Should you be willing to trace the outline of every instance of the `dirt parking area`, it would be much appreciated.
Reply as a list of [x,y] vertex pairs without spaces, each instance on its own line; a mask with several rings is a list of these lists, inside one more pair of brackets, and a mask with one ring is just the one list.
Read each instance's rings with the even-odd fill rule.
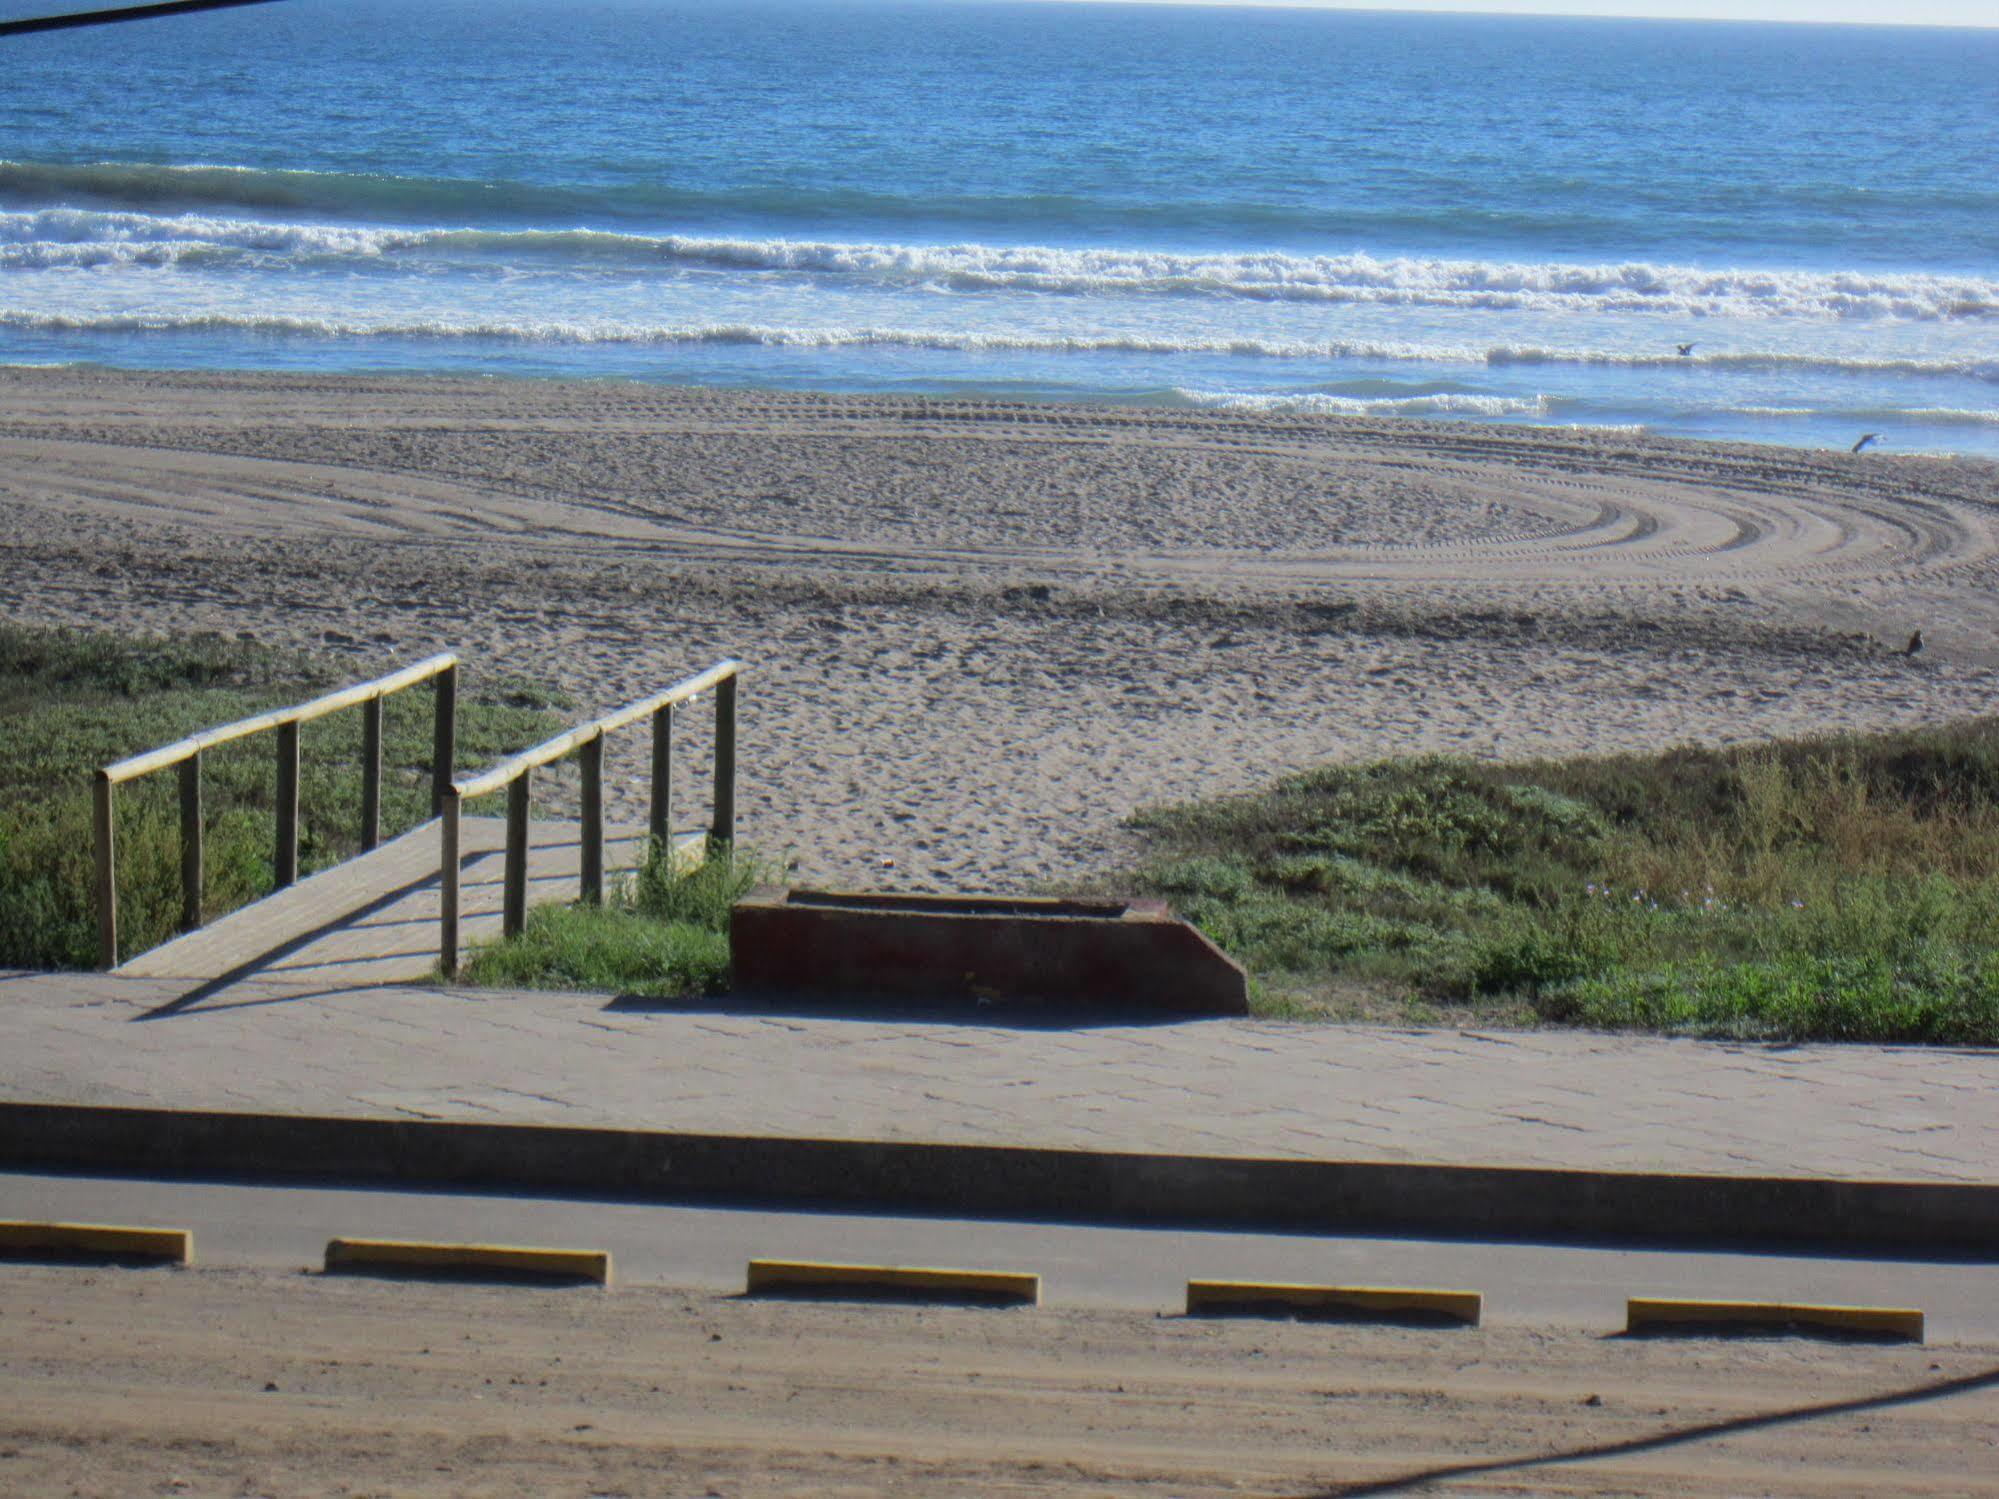
[[1566,1331],[1369,1328],[1047,1309],[1002,1311],[758,1301],[648,1289],[556,1290],[219,1271],[131,1271],[0,1264],[0,1493],[12,1495],[629,1495],[1121,1494],[1318,1496],[1400,1493],[1921,1495],[1999,1493],[1999,1349],[1705,1340],[1639,1341]]

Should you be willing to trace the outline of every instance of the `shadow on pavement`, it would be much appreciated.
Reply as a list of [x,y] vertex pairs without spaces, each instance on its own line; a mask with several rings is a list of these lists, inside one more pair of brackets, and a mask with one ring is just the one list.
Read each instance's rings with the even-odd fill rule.
[[1010,999],[937,1001],[874,996],[851,997],[757,993],[681,998],[620,995],[605,1005],[607,1012],[704,1015],[751,1019],[849,1020],[885,1023],[944,1024],[1015,1030],[1055,1030],[1187,1026],[1202,1018],[1131,1007]]
[[1938,1400],[1999,1385],[1999,1366],[1978,1373],[1886,1393],[1701,1424],[1637,1439],[1528,1456],[1434,1467],[1387,1479],[1364,1481],[1317,1490],[1299,1499],[1348,1499],[1408,1492],[1434,1483],[1519,1471],[1544,1466],[1570,1464],[1634,1455],[1752,1431]]

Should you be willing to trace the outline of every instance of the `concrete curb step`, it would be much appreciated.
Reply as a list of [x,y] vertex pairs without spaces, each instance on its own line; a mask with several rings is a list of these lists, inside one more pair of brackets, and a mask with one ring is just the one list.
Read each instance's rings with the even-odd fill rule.
[[55,1221],[0,1220],[0,1257],[25,1256],[59,1258],[68,1257],[190,1265],[193,1261],[193,1238],[189,1230]]
[[753,1259],[747,1264],[745,1296],[851,1296],[1004,1305],[1039,1306],[1042,1282],[1038,1273],[769,1259]]
[[1999,1256],[1999,1185],[1604,1172],[1489,1166],[1152,1155],[1025,1147],[691,1134],[557,1126],[226,1113],[0,1102],[0,1167],[333,1179],[533,1190],[655,1200],[695,1200],[1071,1220],[1558,1240],[1637,1238],[1658,1242],[1789,1243]]
[[1478,1326],[1483,1316],[1483,1295],[1475,1291],[1409,1287],[1330,1285],[1222,1280],[1189,1280],[1185,1291],[1186,1316],[1327,1316],[1353,1320],[1411,1318]]
[[379,1271],[384,1272],[459,1274],[485,1274],[526,1279],[590,1282],[609,1287],[613,1263],[607,1251],[462,1242],[341,1237],[328,1241],[323,1265],[326,1273]]
[[1925,1313],[1917,1308],[1669,1298],[1630,1298],[1627,1302],[1627,1334],[1700,1334],[1724,1331],[1775,1333],[1815,1332],[1921,1343],[1925,1340]]

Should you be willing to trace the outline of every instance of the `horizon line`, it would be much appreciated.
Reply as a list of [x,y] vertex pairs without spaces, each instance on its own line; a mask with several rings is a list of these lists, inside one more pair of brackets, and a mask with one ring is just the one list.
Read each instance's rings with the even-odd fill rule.
[[1470,8],[1450,3],[1395,6],[1369,3],[1349,4],[1339,0],[1018,0],[1024,4],[1054,5],[1065,4],[1168,8],[1255,9],[1379,15],[1423,15],[1620,22],[1664,22],[1698,24],[1900,30],[1909,29],[1999,31],[1999,20],[1984,22],[1964,20],[1915,20],[1891,21],[1726,15],[1637,14],[1506,8]]

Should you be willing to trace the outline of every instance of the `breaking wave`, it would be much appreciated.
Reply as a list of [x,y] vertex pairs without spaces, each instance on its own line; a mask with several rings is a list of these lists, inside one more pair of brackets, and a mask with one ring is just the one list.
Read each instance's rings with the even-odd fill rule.
[[1333,415],[1440,415],[1486,418],[1548,414],[1554,404],[1546,395],[1519,398],[1450,393],[1421,394],[1401,396],[1361,397],[1314,393],[1250,393],[1174,390],[1173,397],[1189,405],[1211,409],[1241,411],[1280,411]]
[[1999,409],[1936,407],[1893,408],[1879,407],[1828,410],[1808,407],[1736,406],[1724,409],[1724,414],[1769,419],[1834,420],[1859,424],[1874,422],[1896,422],[1926,426],[1999,427]]
[[748,323],[648,324],[554,320],[467,321],[427,318],[377,320],[217,312],[179,313],[56,313],[0,308],[0,327],[37,332],[238,332],[318,338],[453,339],[580,344],[734,345],[810,349],[881,347],[967,352],[1123,353],[1158,356],[1213,355],[1293,361],[1366,361],[1472,365],[1571,365],[1637,368],[1703,366],[1748,370],[1957,377],[1999,384],[1999,358],[1857,358],[1785,352],[1731,352],[1687,357],[1512,345],[1483,347],[1335,340],[1277,340],[1237,337],[1150,337],[1124,334],[992,332],[883,326],[780,326]]
[[1762,317],[1939,321],[1999,317],[1999,281],[1974,276],[1866,271],[1715,269],[1637,261],[1584,264],[1282,253],[1181,253],[1161,250],[962,244],[936,245],[626,233],[584,228],[397,228],[64,207],[0,211],[0,264],[21,268],[137,263],[159,265],[253,255],[319,259],[443,256],[500,265],[765,273],[842,279],[898,289],[1101,296],[1163,296],[1561,313],[1645,312],[1684,317]]

